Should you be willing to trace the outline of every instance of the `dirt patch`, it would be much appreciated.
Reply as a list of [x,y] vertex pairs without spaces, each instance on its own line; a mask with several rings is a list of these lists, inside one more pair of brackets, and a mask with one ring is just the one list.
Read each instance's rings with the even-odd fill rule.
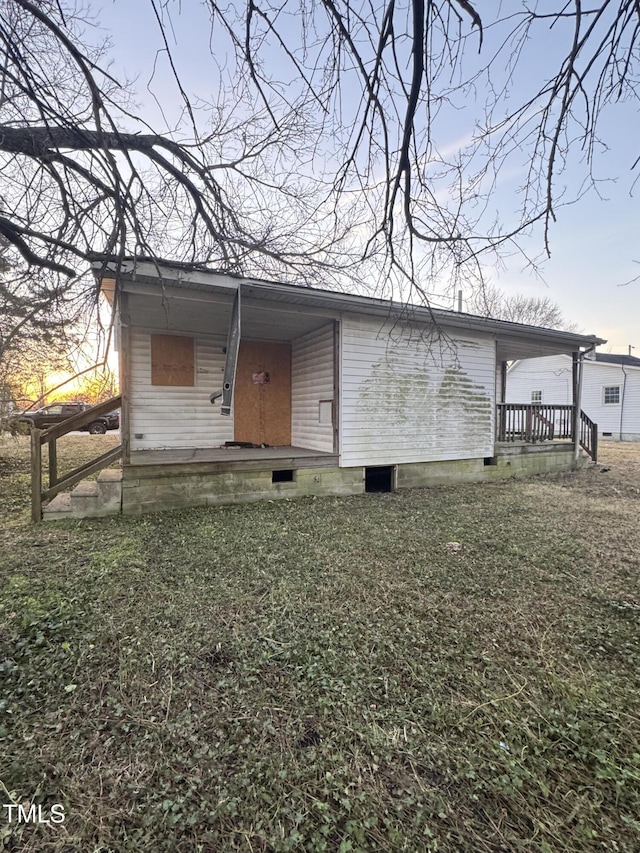
[[573,488],[577,487],[592,495],[636,497],[640,497],[640,443],[600,441],[597,463],[588,463],[577,475],[566,478],[566,485]]

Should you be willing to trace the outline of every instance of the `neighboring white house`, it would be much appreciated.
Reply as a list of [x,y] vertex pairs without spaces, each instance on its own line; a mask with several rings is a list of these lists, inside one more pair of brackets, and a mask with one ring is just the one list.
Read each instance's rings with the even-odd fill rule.
[[[598,425],[598,435],[606,439],[629,441],[640,441],[640,358],[628,355],[597,353],[587,355],[584,360],[582,387],[582,408],[588,417]],[[572,359],[569,355],[559,354],[553,356],[529,359],[513,363],[508,370],[506,401],[512,403],[570,404],[572,400]]]

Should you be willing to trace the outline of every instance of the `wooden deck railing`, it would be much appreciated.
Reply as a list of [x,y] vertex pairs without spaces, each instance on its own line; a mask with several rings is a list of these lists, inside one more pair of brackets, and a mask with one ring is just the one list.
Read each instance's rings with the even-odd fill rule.
[[498,403],[497,408],[497,429],[496,436],[498,441],[524,441],[532,443],[548,440],[572,438],[573,434],[573,405],[553,405],[538,403],[523,404],[507,403]]
[[[528,443],[534,443],[547,440],[574,439],[574,407],[567,404],[552,405],[539,403],[520,404],[512,403],[498,403],[497,408],[496,441],[524,441]],[[597,461],[597,440],[598,436],[597,425],[581,410],[579,425],[579,444],[593,460]]]
[[[45,430],[35,428],[31,429],[31,492],[32,520],[38,522],[42,520],[42,502],[52,498],[61,491],[68,488],[93,473],[100,470],[120,458],[122,454],[122,444],[118,445],[90,461],[59,477],[57,462],[57,439],[71,431],[87,425],[100,416],[121,407],[121,396],[117,396],[103,402]],[[48,488],[43,491],[42,484],[42,446],[48,443]]]

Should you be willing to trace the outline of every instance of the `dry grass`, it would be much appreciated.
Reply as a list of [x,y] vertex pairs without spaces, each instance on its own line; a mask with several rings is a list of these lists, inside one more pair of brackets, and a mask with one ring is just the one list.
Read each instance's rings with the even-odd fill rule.
[[[375,851],[541,851],[639,851],[640,843],[639,565],[640,446],[604,444],[600,464],[574,475],[339,499],[317,499],[193,510],[134,519],[109,519],[32,528],[27,522],[26,458],[20,444],[0,447],[6,517],[0,564],[4,595],[0,611],[0,668],[4,669],[1,779],[16,800],[65,805],[65,823],[41,827],[0,824],[0,836],[7,850],[42,851]],[[82,436],[66,449],[70,459],[106,440]],[[457,553],[445,547],[452,539],[463,545]]]

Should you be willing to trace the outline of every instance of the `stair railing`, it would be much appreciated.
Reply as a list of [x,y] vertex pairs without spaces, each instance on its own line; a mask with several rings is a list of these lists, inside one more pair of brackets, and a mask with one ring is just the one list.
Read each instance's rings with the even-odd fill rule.
[[[31,517],[34,522],[40,522],[42,518],[42,503],[52,498],[61,491],[70,487],[91,474],[111,464],[122,456],[122,444],[117,445],[89,462],[79,466],[63,476],[58,476],[57,455],[57,439],[66,434],[87,425],[99,417],[121,407],[122,398],[118,395],[81,412],[46,430],[31,428]],[[42,446],[48,444],[48,489],[42,490]]]
[[582,410],[580,416],[580,426],[579,441],[580,445],[591,458],[595,462],[597,462],[598,440],[598,431],[597,424],[592,421]]

